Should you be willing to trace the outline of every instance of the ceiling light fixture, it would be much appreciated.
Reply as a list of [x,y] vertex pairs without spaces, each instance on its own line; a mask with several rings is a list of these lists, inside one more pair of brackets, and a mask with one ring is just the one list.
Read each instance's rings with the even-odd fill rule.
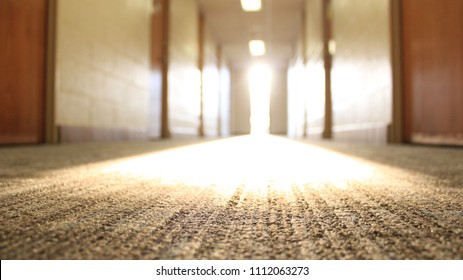
[[256,12],[261,10],[262,6],[261,0],[241,0],[241,5],[243,10],[247,12]]
[[266,50],[264,41],[260,40],[251,40],[249,43],[249,47],[251,55],[256,56],[262,56],[265,54]]

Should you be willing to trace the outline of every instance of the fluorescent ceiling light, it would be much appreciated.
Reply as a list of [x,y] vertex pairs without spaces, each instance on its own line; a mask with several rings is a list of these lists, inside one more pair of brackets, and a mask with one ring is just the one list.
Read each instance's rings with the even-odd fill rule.
[[265,54],[266,50],[264,41],[260,40],[251,40],[249,43],[249,47],[251,55],[256,56],[261,56]]
[[243,10],[247,12],[255,12],[260,11],[262,6],[261,1],[262,0],[241,0],[241,5]]

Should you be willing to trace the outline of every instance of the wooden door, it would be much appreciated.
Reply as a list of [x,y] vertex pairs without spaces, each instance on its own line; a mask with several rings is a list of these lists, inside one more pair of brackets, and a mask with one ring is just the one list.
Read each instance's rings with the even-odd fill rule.
[[39,143],[44,141],[44,126],[45,76],[46,26],[46,20],[47,0],[0,0],[0,144],[33,143]]
[[418,143],[453,144],[463,145],[463,1],[455,0],[408,0],[402,2],[402,23],[403,80],[404,100],[404,136],[406,141]]
[[151,23],[151,80],[150,113],[150,123],[149,134],[150,138],[165,138],[169,137],[168,118],[167,75],[167,52],[168,42],[167,38],[168,12],[168,0],[153,0],[153,13]]

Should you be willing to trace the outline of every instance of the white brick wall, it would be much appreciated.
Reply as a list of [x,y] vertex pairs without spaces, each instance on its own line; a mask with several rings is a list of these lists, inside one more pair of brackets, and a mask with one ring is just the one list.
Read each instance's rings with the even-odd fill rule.
[[58,0],[57,30],[56,117],[57,125],[91,127],[122,128],[146,131],[148,126],[149,82],[150,21],[151,5],[151,0]]
[[338,126],[367,125],[386,125],[391,122],[392,102],[392,82],[390,29],[390,12],[388,0],[334,0],[333,5],[334,21],[333,32],[336,43],[336,53],[333,58],[332,75],[333,123],[335,131]]
[[201,77],[198,65],[198,56],[199,52],[198,43],[198,36],[199,28],[197,4],[195,0],[171,0],[170,4],[169,59],[168,88],[169,96],[169,119],[170,131],[172,134],[197,135],[199,127],[200,103],[200,89]]

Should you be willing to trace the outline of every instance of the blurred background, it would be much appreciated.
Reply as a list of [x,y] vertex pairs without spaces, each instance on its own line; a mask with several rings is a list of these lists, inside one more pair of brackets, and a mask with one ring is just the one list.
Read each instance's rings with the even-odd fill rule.
[[298,138],[330,139],[382,143],[422,143],[463,145],[463,1],[456,0],[134,0],[0,0],[0,144],[45,143],[122,140],[145,140],[188,137],[220,137],[253,133],[286,135]]

